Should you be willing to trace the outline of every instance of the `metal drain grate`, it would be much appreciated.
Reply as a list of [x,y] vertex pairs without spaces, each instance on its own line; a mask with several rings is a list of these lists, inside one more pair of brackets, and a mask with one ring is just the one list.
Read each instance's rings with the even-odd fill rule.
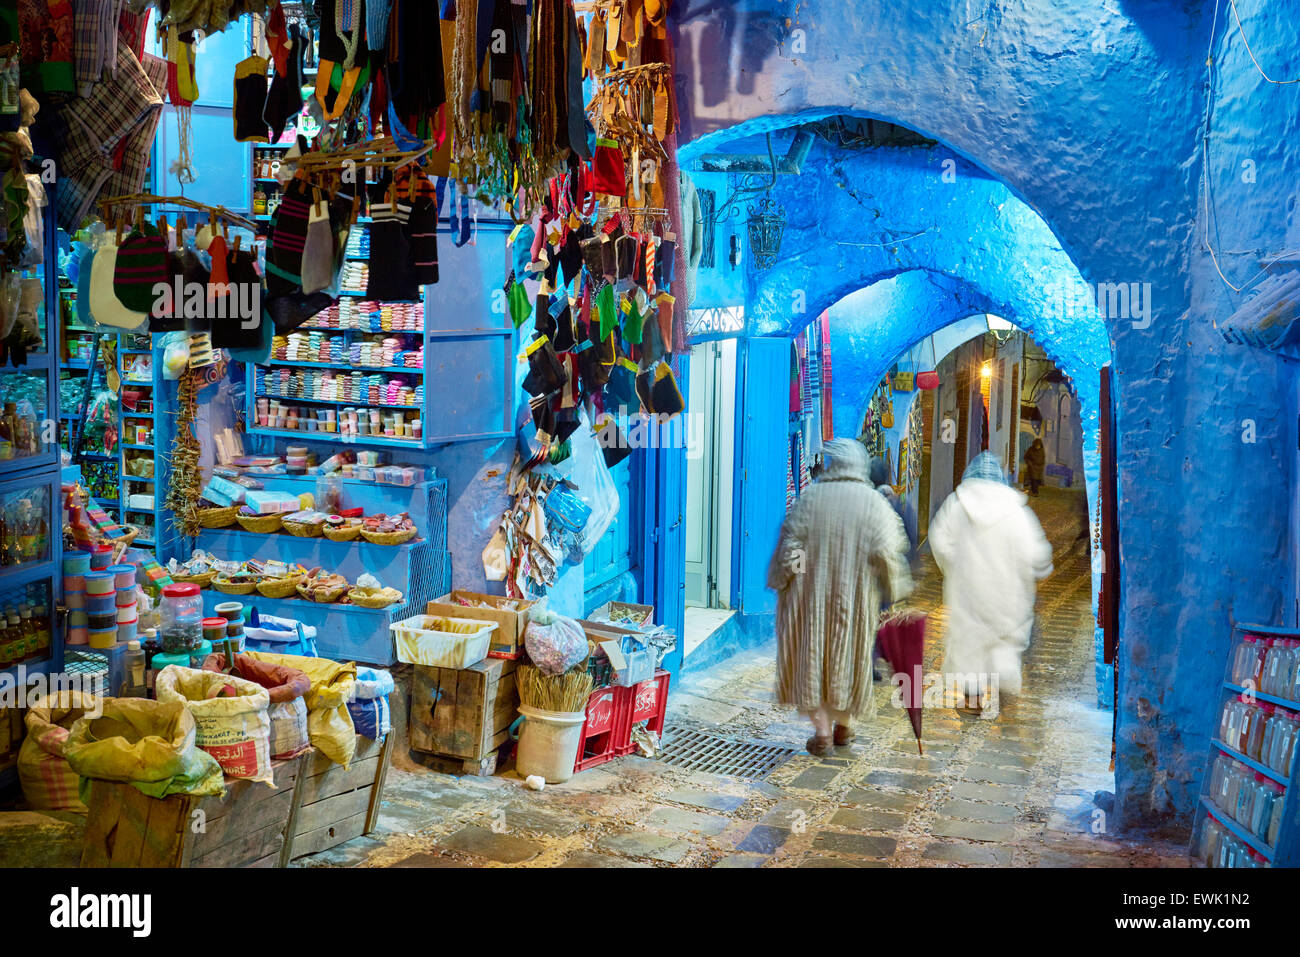
[[665,729],[662,739],[663,743],[659,758],[660,763],[680,768],[755,780],[765,779],[769,774],[799,752],[786,747],[752,742],[731,740],[720,736],[669,724]]

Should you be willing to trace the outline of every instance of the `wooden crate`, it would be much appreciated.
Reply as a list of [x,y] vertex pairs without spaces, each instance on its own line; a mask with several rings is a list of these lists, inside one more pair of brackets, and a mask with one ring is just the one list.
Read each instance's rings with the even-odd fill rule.
[[519,698],[516,683],[516,660],[487,659],[465,669],[415,666],[412,679],[412,695],[408,726],[411,749],[458,764],[457,773],[494,773],[496,752],[508,739],[508,729],[518,715]]
[[286,829],[290,837],[285,846],[283,864],[304,855],[320,852],[371,832],[376,824],[394,736],[391,731],[381,743],[358,735],[354,760],[346,770],[319,752],[310,752],[302,757]]
[[273,763],[276,789],[258,781],[228,780],[225,797],[173,795],[163,799],[150,798],[127,783],[98,780],[92,781],[81,861],[81,867],[129,867],[152,868],[196,867],[281,867],[286,844],[284,834],[296,792],[301,759]]

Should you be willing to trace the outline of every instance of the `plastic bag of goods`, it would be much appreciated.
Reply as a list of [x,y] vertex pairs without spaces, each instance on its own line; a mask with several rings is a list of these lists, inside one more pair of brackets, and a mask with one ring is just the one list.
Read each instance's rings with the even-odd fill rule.
[[270,742],[269,696],[266,689],[251,681],[235,676],[168,664],[156,677],[156,692],[159,702],[180,702],[191,712],[197,725],[196,741],[199,747],[214,756],[227,776],[264,782],[274,786],[271,769]]
[[34,699],[25,716],[26,734],[18,753],[17,770],[27,805],[34,810],[64,810],[84,813],[87,809],[78,796],[79,777],[67,761],[66,750],[72,725],[88,712],[97,713],[102,698],[73,691],[62,691]]
[[588,641],[585,633],[576,620],[544,610],[532,614],[524,638],[525,647],[532,662],[543,673],[549,675],[560,674],[588,658]]
[[[184,704],[176,701],[164,702],[139,698],[104,698],[100,716],[84,715],[73,724],[64,751],[70,766],[81,778],[128,782],[148,796],[161,799],[171,794],[224,794],[223,772],[214,757],[196,746],[196,721]],[[84,803],[87,794],[83,779],[81,794]]]
[[391,715],[388,697],[396,688],[391,674],[387,670],[359,666],[355,686],[355,698],[348,703],[348,709],[352,717],[357,734],[375,741],[381,740],[391,731]]
[[245,648],[251,651],[266,652],[277,654],[315,657],[317,653],[316,642],[316,628],[292,619],[260,614],[254,609],[251,620],[245,627]]
[[[286,666],[260,661],[245,654],[235,654],[232,673],[266,689],[269,697],[268,716],[270,720],[270,752],[273,760],[282,760],[294,757],[309,748],[308,713],[305,698],[311,687],[311,680],[304,672]],[[227,666],[225,653],[216,653],[208,656],[203,665],[204,671],[225,672]]]
[[308,730],[311,744],[336,763],[348,768],[355,754],[356,732],[347,704],[354,695],[357,666],[353,663],[341,663],[322,658],[275,654],[254,651],[248,653],[250,657],[265,662],[284,666],[304,672],[311,681],[311,687],[305,698],[308,711]]

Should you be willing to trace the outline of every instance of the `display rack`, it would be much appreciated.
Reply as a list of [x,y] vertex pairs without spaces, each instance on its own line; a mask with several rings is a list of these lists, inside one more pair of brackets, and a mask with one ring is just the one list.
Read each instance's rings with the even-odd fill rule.
[[[1204,776],[1201,796],[1195,817],[1190,853],[1196,859],[1208,817],[1212,816],[1226,832],[1246,846],[1271,867],[1294,867],[1300,864],[1300,790],[1297,786],[1300,775],[1300,758],[1293,757],[1290,774],[1283,774],[1219,739],[1219,720],[1226,702],[1237,696],[1247,696],[1257,702],[1300,716],[1300,701],[1264,693],[1254,688],[1238,684],[1233,679],[1233,657],[1240,641],[1247,636],[1257,636],[1264,639],[1300,639],[1300,629],[1250,624],[1234,624],[1225,678],[1219,690],[1215,712],[1215,726]],[[1222,754],[1244,766],[1261,779],[1273,782],[1285,789],[1281,822],[1274,845],[1270,845],[1216,802],[1212,789],[1213,767]]]
[[[145,548],[158,549],[167,520],[162,504],[165,494],[166,463],[157,449],[168,447],[159,441],[160,403],[166,403],[160,372],[163,352],[155,347],[149,334],[121,334],[119,338],[117,363],[121,386],[119,396],[119,467],[121,494],[118,514],[124,523],[142,528],[135,544]],[[133,462],[149,462],[146,476],[133,474],[139,469]]]
[[[43,344],[27,353],[25,363],[16,367],[9,355],[0,366],[0,409],[8,402],[30,408],[34,449],[22,455],[11,443],[6,451],[0,435],[0,610],[17,609],[20,603],[45,606],[49,633],[48,650],[0,668],[0,680],[17,680],[20,668],[27,676],[58,672],[63,668],[63,643],[55,622],[55,608],[61,600],[62,522],[61,471],[58,442],[46,442],[45,422],[58,414],[59,360],[61,349],[58,277],[58,233],[53,213],[56,205],[51,184],[49,202],[43,210],[45,245],[42,264],[22,271],[25,276],[39,278],[44,286],[36,320]],[[6,423],[3,428],[12,432],[14,424]]]
[[[77,433],[83,433],[78,444],[83,483],[115,518],[120,517],[119,504],[121,492],[117,450],[109,451],[100,444],[90,446],[84,436],[88,408],[97,388],[107,386],[108,355],[117,347],[118,335],[80,324],[77,311],[77,290],[60,275],[58,298],[61,335],[59,351],[59,433],[61,446],[71,452]],[[116,409],[113,414],[114,421],[121,421]]]
[[[210,588],[203,591],[205,612],[212,615],[217,604],[233,599],[256,606],[261,613],[298,620],[317,629],[316,646],[322,656],[386,666],[396,662],[390,624],[424,612],[427,602],[451,590],[451,561],[447,546],[447,480],[434,478],[408,487],[343,479],[344,504],[364,503],[367,514],[409,512],[421,536],[401,545],[377,545],[361,539],[349,542],[295,536],[285,532],[262,534],[245,531],[240,526],[200,531],[193,545],[223,560],[275,560],[338,573],[354,583],[362,574],[373,574],[384,586],[398,589],[404,595],[399,603],[377,610],[339,603],[317,603],[299,598],[267,599],[256,593],[239,598]],[[298,495],[316,491],[317,476],[258,476],[268,490]]]

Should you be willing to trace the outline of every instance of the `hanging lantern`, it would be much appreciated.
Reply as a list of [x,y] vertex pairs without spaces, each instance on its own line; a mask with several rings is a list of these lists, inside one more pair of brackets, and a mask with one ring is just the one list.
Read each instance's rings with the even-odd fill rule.
[[770,195],[749,206],[749,213],[747,222],[750,246],[756,269],[765,270],[773,266],[779,253],[786,220],[786,211]]

